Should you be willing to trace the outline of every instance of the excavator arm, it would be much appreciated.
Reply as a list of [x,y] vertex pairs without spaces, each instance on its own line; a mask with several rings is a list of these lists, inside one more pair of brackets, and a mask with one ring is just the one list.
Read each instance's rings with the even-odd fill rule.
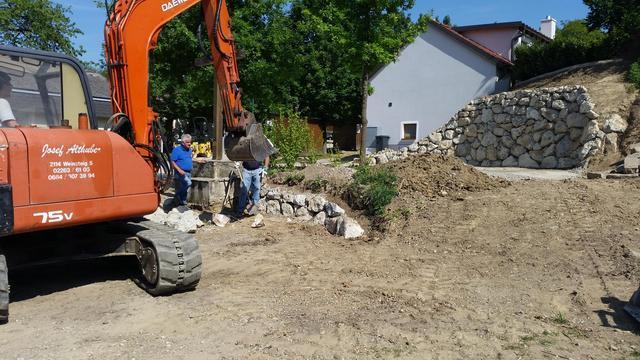
[[211,62],[215,69],[217,86],[222,100],[225,129],[228,133],[224,145],[228,157],[232,160],[261,160],[272,153],[273,149],[267,139],[263,136],[261,125],[255,122],[255,117],[242,107],[237,61],[234,39],[231,30],[231,21],[225,0],[116,0],[112,7],[105,28],[105,50],[112,88],[112,106],[116,115],[114,129],[125,128],[129,134],[128,138],[145,157],[150,148],[157,148],[159,140],[158,130],[158,115],[150,105],[149,55],[156,48],[158,37],[163,27],[174,18],[192,7],[200,5],[211,47]]

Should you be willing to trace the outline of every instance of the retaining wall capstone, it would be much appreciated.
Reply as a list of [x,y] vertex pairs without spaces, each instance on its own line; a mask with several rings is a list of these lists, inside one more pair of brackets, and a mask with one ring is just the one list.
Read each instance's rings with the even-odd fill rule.
[[617,133],[619,129],[606,128],[606,132],[601,130],[597,120],[599,116],[595,111],[586,88],[579,86],[566,86],[562,87],[513,91],[476,99],[461,110],[441,128],[410,146],[397,150],[387,149],[369,156],[369,164],[380,164],[405,158],[411,155],[427,153],[456,156],[473,166],[512,167],[562,169],[584,166],[588,158],[600,152],[604,145],[607,133]]

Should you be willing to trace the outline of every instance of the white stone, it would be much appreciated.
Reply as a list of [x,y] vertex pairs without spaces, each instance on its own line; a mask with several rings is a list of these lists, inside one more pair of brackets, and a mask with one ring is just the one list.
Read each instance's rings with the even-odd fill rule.
[[144,218],[157,223],[164,224],[166,223],[168,216],[168,215],[162,208],[158,208],[154,213],[144,216]]
[[610,133],[605,136],[605,147],[607,152],[612,153],[617,153],[619,149],[618,148],[618,134],[616,133]]
[[640,153],[636,153],[626,157],[624,160],[624,172],[628,174],[634,173],[638,173],[640,166]]
[[560,100],[554,100],[552,103],[552,108],[557,110],[561,110],[565,109],[566,105],[565,105],[564,101]]
[[312,219],[313,218],[306,207],[301,207],[297,209],[296,208],[295,215],[296,217],[303,221],[308,221]]
[[615,132],[619,133],[623,133],[627,130],[628,125],[627,121],[623,119],[620,115],[616,114],[612,114],[609,118],[605,120],[603,129],[606,133]]
[[350,218],[346,217],[341,225],[339,230],[339,234],[343,236],[347,239],[352,239],[360,237],[365,234],[364,229],[354,220]]
[[281,194],[276,190],[269,190],[266,196],[268,200],[277,200],[281,199]]
[[267,214],[273,215],[277,215],[281,214],[281,206],[279,201],[275,200],[269,200],[267,203],[267,211],[266,209]]
[[587,101],[584,101],[584,102],[580,104],[580,110],[579,108],[580,113],[586,114],[587,113],[593,110],[594,106],[591,102]]
[[317,195],[310,198],[309,199],[309,204],[308,206],[310,211],[317,213],[318,213],[324,210],[325,205],[327,202],[325,198],[321,196]]
[[455,135],[455,131],[453,130],[446,130],[444,133],[444,139],[448,140],[452,140]]
[[[442,133],[438,132],[432,132],[428,137],[429,140],[435,143],[440,142],[443,138],[443,137]],[[414,152],[418,150],[416,147],[415,150],[412,150],[410,146],[410,151],[414,151]]]
[[293,198],[292,203],[297,206],[302,207],[306,206],[307,199],[306,195],[300,194],[293,196]]
[[331,218],[340,216],[345,214],[345,213],[344,209],[343,209],[335,203],[331,202],[327,202],[325,205],[324,209],[327,214],[327,216],[331,217]]
[[326,213],[323,211],[316,214],[313,219],[313,223],[324,226],[327,218]]
[[295,213],[294,209],[292,205],[288,203],[282,203],[281,206],[282,215],[287,217],[291,217],[295,215]]
[[376,155],[375,159],[377,164],[385,164],[389,162],[389,161],[388,157],[384,154],[378,154],[380,155]]

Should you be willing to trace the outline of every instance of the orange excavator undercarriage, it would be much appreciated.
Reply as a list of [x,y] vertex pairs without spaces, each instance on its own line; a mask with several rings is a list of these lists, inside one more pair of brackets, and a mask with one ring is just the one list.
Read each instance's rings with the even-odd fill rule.
[[158,115],[149,104],[149,55],[154,49],[163,26],[188,9],[199,4],[211,47],[210,61],[215,70],[222,106],[226,134],[224,146],[230,160],[263,159],[273,151],[255,118],[242,107],[235,48],[228,10],[224,0],[118,0],[108,5],[108,18],[105,28],[105,52],[111,86],[111,100],[113,115],[101,130],[97,120],[89,86],[90,81],[76,60],[63,55],[11,47],[0,47],[0,71],[10,76],[12,89],[5,97],[19,126],[11,128],[0,128],[0,323],[8,320],[9,291],[8,270],[22,267],[74,259],[119,255],[134,255],[140,261],[141,275],[135,281],[150,294],[157,295],[194,289],[200,278],[202,263],[198,244],[192,236],[138,218],[157,210],[163,183],[171,179],[171,167],[164,152]]

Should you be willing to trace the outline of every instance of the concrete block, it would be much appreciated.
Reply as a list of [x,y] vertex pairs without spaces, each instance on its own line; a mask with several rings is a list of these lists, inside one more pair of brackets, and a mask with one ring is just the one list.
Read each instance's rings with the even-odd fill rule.
[[[209,207],[215,205],[221,205],[225,197],[225,192],[229,183],[229,178],[208,178],[196,177],[192,179],[192,186],[189,193],[188,203]],[[233,200],[240,191],[240,182],[238,178],[229,184],[229,199]]]
[[193,164],[192,175],[193,177],[210,178],[225,178],[229,177],[229,174],[233,172],[237,173],[236,163],[232,161],[217,160],[205,159],[201,159],[195,158]]

